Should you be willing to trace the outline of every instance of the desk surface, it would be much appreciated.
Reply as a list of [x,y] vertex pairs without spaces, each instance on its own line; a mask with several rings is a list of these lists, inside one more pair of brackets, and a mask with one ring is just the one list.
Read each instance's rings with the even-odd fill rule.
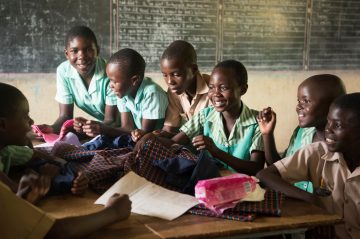
[[[258,216],[254,222],[241,222],[186,214],[172,221],[168,221],[151,217],[133,214],[127,220],[118,222],[101,230],[86,238],[116,238],[120,235],[124,238],[196,238],[223,237],[239,235],[244,235],[276,231],[284,231],[338,223],[342,222],[341,218],[336,215],[330,215],[318,208],[304,202],[291,199],[285,199],[282,208],[282,216],[278,217]],[[69,216],[82,215],[100,210],[103,206],[92,204],[99,196],[91,192],[87,192],[84,197],[77,197],[70,195],[57,196],[51,197],[41,202],[39,207],[46,211],[51,215],[57,218]]]

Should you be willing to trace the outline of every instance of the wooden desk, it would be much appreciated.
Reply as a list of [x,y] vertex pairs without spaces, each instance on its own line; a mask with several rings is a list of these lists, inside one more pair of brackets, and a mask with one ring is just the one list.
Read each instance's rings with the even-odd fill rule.
[[[322,210],[304,202],[290,199],[286,199],[283,204],[281,217],[270,217],[258,216],[254,222],[241,222],[186,214],[173,221],[167,221],[151,217],[136,214],[132,214],[129,219],[116,223],[101,230],[86,238],[147,238],[210,238],[246,238],[259,236],[272,235],[287,233],[296,233],[298,238],[302,238],[303,232],[310,228],[317,226],[341,223],[342,221],[340,217],[336,215],[329,215]],[[95,193],[87,192],[84,197],[77,197],[69,195],[59,196],[49,198],[40,203],[39,207],[46,211],[51,215],[57,218],[69,216],[82,215],[100,210],[102,206],[93,204],[98,197]]]

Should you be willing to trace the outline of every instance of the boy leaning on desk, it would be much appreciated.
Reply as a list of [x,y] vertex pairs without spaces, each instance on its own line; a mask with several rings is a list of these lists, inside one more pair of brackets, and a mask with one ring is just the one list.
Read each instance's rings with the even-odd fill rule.
[[[360,232],[360,150],[360,93],[354,93],[338,97],[331,105],[328,115],[325,131],[325,141],[317,142],[309,145],[299,150],[292,156],[283,159],[275,163],[271,166],[259,172],[256,176],[268,187],[280,191],[289,196],[309,202],[324,208],[330,213],[336,213],[344,218],[344,224],[334,225],[335,229],[336,238],[359,238]],[[309,193],[293,186],[291,183],[304,180],[308,180],[312,182],[315,189],[314,194]],[[335,237],[333,234],[331,238]]]

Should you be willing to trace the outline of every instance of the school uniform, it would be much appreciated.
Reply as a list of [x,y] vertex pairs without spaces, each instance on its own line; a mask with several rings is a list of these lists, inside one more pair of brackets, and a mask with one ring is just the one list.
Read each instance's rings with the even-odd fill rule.
[[303,128],[297,127],[294,131],[292,137],[291,137],[289,145],[286,151],[285,152],[285,157],[288,157],[294,154],[296,151],[305,146],[312,143],[315,132],[316,134],[316,129],[315,127],[311,127]]
[[255,150],[263,151],[264,149],[262,138],[256,119],[257,111],[250,109],[244,104],[241,102],[242,106],[242,110],[231,131],[228,138],[226,136],[221,113],[216,111],[212,106],[202,110],[179,129],[183,132],[191,139],[198,135],[203,135],[212,139],[217,147],[233,156],[243,160],[250,160],[251,152]]
[[55,219],[48,215],[43,211],[37,208],[26,201],[18,197],[4,184],[0,181],[0,203],[1,215],[0,219],[1,237],[4,238],[11,239],[26,238],[31,239],[44,238],[53,225],[55,221]]
[[207,107],[211,104],[207,95],[208,91],[209,91],[208,84],[210,76],[205,74],[201,75],[199,72],[196,76],[196,90],[195,95],[191,101],[190,101],[188,96],[185,92],[179,95],[173,93],[169,88],[167,92],[169,101],[169,105],[166,112],[166,116],[165,121],[163,125],[177,128],[179,127],[189,120],[196,114],[201,110]]
[[8,174],[11,167],[14,166],[23,165],[30,161],[33,156],[33,149],[31,149],[25,146],[7,145],[9,146],[7,146],[0,150],[0,171],[4,172],[4,173]]
[[[312,143],[313,139],[314,136],[316,132],[316,128],[315,127],[311,127],[303,128],[297,127],[294,131],[294,132],[290,140],[289,146],[285,152],[285,157],[288,157],[293,155],[296,151],[305,146]],[[307,181],[301,181],[303,182],[299,182],[295,183],[295,186],[305,191],[312,193],[313,191],[313,186],[311,182]]]
[[167,106],[168,106],[168,99],[165,91],[158,85],[149,78],[145,77],[142,81],[136,93],[135,99],[129,95],[117,99],[117,106],[120,112],[131,112],[134,122],[136,128],[141,130],[142,126],[142,119],[159,120],[157,124],[155,129],[162,129],[164,120]]
[[85,87],[83,80],[75,68],[71,65],[69,61],[66,61],[59,65],[57,69],[57,90],[55,98],[58,103],[65,104],[71,104],[75,103],[79,108],[95,118],[101,121],[104,119],[106,105],[116,105],[116,96],[109,87],[110,82],[106,74],[106,63],[104,59],[97,57],[96,62],[95,71],[88,88]]
[[321,201],[326,210],[331,213],[336,213],[344,218],[345,223],[340,225],[335,226],[337,237],[342,238],[358,238],[360,231],[360,165],[351,173],[348,168],[342,153],[329,151],[325,142],[317,142],[308,145],[296,152],[293,156],[282,159],[274,164],[285,181],[294,182],[304,180],[308,180],[312,182],[315,188],[321,186],[321,180],[323,180],[326,188],[331,191],[331,195],[327,197],[321,197]]

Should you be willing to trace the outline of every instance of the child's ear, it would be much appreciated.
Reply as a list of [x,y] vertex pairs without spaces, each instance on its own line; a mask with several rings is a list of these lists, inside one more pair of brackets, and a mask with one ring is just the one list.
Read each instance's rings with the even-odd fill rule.
[[194,76],[197,74],[198,70],[198,65],[196,64],[191,64],[190,67]]
[[243,95],[247,92],[248,86],[248,84],[245,84],[241,85],[240,89],[241,87],[241,95]]
[[132,86],[136,86],[137,85],[141,82],[139,75],[135,75],[131,77]]
[[66,47],[64,50],[64,54],[67,59],[68,59],[68,52]]

